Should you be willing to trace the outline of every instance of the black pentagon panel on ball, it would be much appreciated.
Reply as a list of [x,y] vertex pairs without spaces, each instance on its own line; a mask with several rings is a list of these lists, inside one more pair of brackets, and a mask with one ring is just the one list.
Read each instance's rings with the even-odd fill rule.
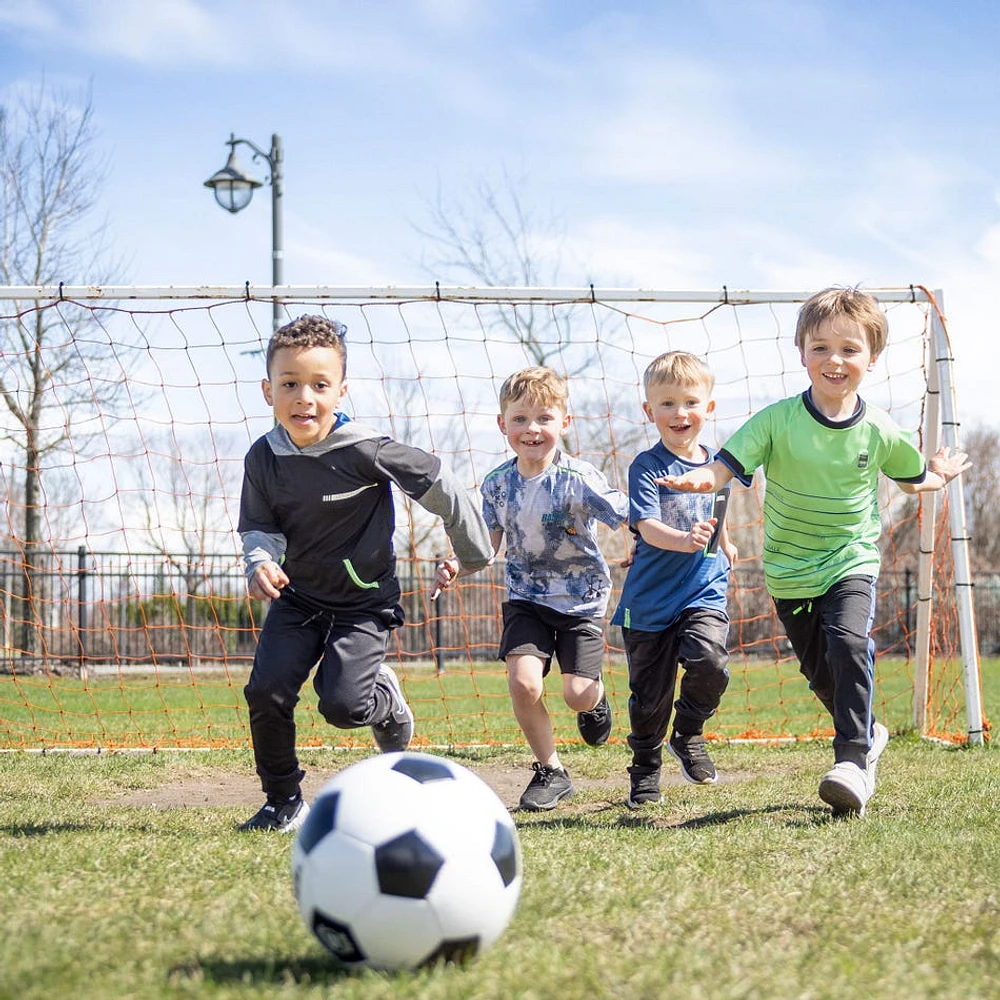
[[328,917],[316,910],[313,920],[313,932],[321,943],[335,956],[337,960],[345,964],[352,964],[366,961],[367,957],[360,948],[349,927]]
[[421,967],[433,966],[439,963],[449,963],[461,965],[477,955],[480,948],[480,940],[478,936],[461,939],[443,940],[428,957],[420,963]]
[[375,868],[381,892],[388,895],[417,899],[426,898],[445,859],[414,830],[403,834],[375,849]]
[[455,776],[446,763],[429,756],[405,755],[393,765],[392,770],[396,771],[411,778],[420,784],[442,780],[454,780]]
[[495,828],[494,841],[490,852],[505,887],[511,885],[518,873],[517,847],[513,830],[508,826],[498,821]]
[[322,795],[315,801],[298,833],[298,843],[307,855],[335,826],[340,795],[339,791],[328,794]]

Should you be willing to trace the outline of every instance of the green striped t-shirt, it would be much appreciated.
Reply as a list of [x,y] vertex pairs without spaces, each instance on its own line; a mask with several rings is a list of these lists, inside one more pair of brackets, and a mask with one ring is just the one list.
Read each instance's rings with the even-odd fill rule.
[[765,478],[763,567],[769,593],[776,598],[804,598],[822,595],[837,581],[852,575],[877,576],[880,564],[878,542],[881,526],[878,504],[878,473],[900,482],[921,483],[927,472],[922,453],[884,411],[860,401],[854,416],[843,422],[830,421],[814,407],[808,390],[801,395],[779,401],[756,413],[731,436],[718,456],[743,484],[749,486],[756,468],[763,467]]

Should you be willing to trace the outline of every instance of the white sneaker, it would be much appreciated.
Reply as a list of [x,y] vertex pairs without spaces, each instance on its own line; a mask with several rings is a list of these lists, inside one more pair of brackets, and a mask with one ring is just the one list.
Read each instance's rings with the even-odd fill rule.
[[879,722],[874,722],[871,747],[867,755],[867,777],[869,798],[875,793],[876,776],[879,759],[889,740],[889,734],[887,728]]
[[870,793],[868,772],[852,762],[837,762],[822,778],[819,787],[819,795],[822,800],[831,806],[835,816],[850,815],[863,816]]

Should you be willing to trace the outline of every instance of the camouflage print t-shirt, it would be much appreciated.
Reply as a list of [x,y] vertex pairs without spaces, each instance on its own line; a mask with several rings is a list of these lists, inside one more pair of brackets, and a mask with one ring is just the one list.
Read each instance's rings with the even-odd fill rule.
[[488,473],[482,485],[484,518],[490,531],[503,530],[506,540],[506,580],[508,599],[528,601],[571,615],[602,616],[606,612],[611,586],[609,569],[597,543],[597,522],[615,528],[625,523],[629,512],[626,494],[610,486],[605,476],[590,463],[557,452],[552,464],[542,474],[527,480],[518,472],[516,457]]

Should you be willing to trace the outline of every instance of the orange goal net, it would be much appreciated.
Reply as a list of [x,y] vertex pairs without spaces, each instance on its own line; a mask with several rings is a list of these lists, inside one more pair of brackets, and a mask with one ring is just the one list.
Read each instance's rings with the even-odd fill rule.
[[[716,374],[716,409],[706,444],[719,445],[754,410],[806,387],[793,339],[796,310],[809,293],[640,291],[624,289],[316,288],[120,288],[0,288],[0,479],[7,503],[0,521],[0,749],[117,749],[249,746],[243,691],[265,607],[246,596],[236,529],[243,455],[273,420],[260,389],[274,297],[286,318],[317,312],[347,324],[349,392],[345,407],[353,418],[438,454],[474,495],[487,472],[508,456],[496,423],[498,387],[511,372],[530,364],[547,364],[568,377],[573,421],[569,446],[625,490],[630,460],[654,442],[641,408],[641,375],[652,357],[675,348],[703,356]],[[982,741],[985,731],[959,479],[944,496],[907,497],[887,483],[882,496],[883,556],[875,631],[878,715],[896,732],[910,729],[951,741]],[[503,561],[431,601],[434,567],[447,545],[441,525],[421,509],[398,498],[396,546],[406,623],[392,635],[389,655],[417,719],[417,745],[454,747],[521,743],[497,652],[503,591]],[[731,683],[709,733],[717,739],[798,739],[831,735],[830,725],[799,672],[762,583],[760,474],[751,489],[734,489],[728,523],[740,551],[730,595]],[[939,294],[914,287],[872,290],[889,317],[890,343],[862,391],[930,450],[959,442],[951,359]],[[337,731],[321,720],[308,686],[298,709],[298,741],[305,746],[369,746],[369,731]],[[615,741],[627,736],[627,674],[619,632],[607,626],[606,684],[616,711]],[[623,531],[604,533],[603,544],[619,589],[630,539]],[[574,717],[556,696],[548,701],[560,742],[578,741]]]

